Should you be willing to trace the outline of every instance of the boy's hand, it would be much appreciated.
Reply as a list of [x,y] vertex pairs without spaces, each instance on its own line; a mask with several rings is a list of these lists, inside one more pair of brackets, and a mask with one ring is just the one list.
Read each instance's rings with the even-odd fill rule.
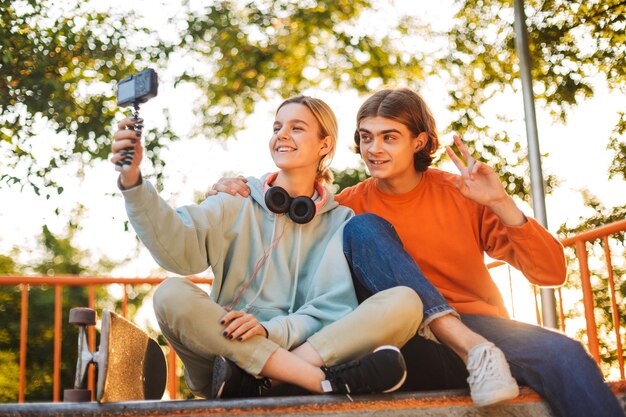
[[489,208],[506,224],[512,226],[518,226],[524,224],[527,220],[525,216],[517,206],[513,200],[506,192],[500,180],[495,172],[490,166],[475,159],[471,156],[466,146],[458,135],[454,135],[454,142],[457,148],[460,152],[463,160],[456,155],[450,146],[446,146],[446,152],[456,166],[460,173],[460,176],[456,178],[456,186],[460,193],[465,197]]
[[212,185],[210,189],[205,193],[205,197],[216,195],[220,192],[224,192],[234,196],[238,194],[244,197],[248,197],[250,194],[250,189],[247,183],[247,179],[241,175],[234,178],[230,177],[226,178],[221,178],[217,183]]

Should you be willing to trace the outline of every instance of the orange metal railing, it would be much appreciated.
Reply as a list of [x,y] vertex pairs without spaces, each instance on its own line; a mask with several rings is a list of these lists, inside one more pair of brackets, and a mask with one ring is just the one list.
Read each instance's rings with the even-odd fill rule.
[[563,246],[575,248],[580,270],[580,276],[583,293],[583,303],[584,307],[589,351],[597,362],[600,362],[598,334],[594,314],[594,304],[586,243],[601,239],[603,248],[611,302],[612,318],[616,339],[617,354],[621,380],[625,378],[623,349],[621,338],[619,312],[615,293],[614,270],[609,242],[609,236],[626,231],[626,220],[622,220],[590,230],[562,240]]
[[[0,285],[21,285],[20,343],[18,400],[21,404],[25,399],[26,377],[28,314],[28,292],[30,286],[52,285],[55,287],[54,306],[53,378],[53,401],[57,403],[60,399],[61,388],[60,384],[61,364],[62,318],[62,292],[64,286],[79,286],[88,287],[88,307],[95,308],[95,287],[103,285],[122,284],[124,288],[122,302],[122,315],[126,318],[128,301],[128,288],[135,285],[147,284],[156,285],[160,284],[165,278],[122,278],[71,276],[0,276]],[[176,354],[170,347],[168,361],[168,391],[171,399],[175,399],[178,392],[178,378],[176,372]],[[95,348],[96,335],[94,327],[88,327],[88,339],[90,348],[93,352]],[[189,277],[193,282],[203,284],[211,284],[213,280],[209,278]],[[88,386],[94,393],[94,373],[91,367],[88,378]]]
[[[564,247],[574,250],[579,264],[580,277],[588,346],[589,351],[597,363],[600,363],[598,332],[594,314],[594,304],[588,253],[587,248],[587,243],[591,243],[597,240],[601,240],[607,274],[607,278],[611,303],[611,315],[615,336],[618,363],[621,381],[625,379],[625,369],[619,310],[615,292],[614,270],[609,242],[609,236],[626,233],[626,220],[622,220],[610,224],[589,230],[560,240]],[[560,330],[565,332],[565,318],[562,291],[559,287],[556,291],[558,296],[557,303],[560,320]],[[533,285],[536,319],[538,325],[542,325],[542,320],[537,287]],[[488,269],[506,265],[503,261],[495,261],[488,264]]]
[[[88,286],[88,307],[95,308],[95,287],[103,285],[122,284],[124,288],[122,303],[122,315],[126,317],[128,300],[127,290],[130,286],[145,284],[158,285],[164,278],[121,278],[62,276],[45,277],[23,276],[0,276],[0,285],[22,285],[21,302],[19,385],[18,402],[24,402],[26,382],[26,349],[28,322],[28,290],[31,285],[55,285],[53,374],[53,401],[60,401],[60,377],[62,318],[62,291],[64,286]],[[562,240],[563,246],[574,248],[579,262],[589,350],[596,361],[600,363],[598,335],[594,314],[594,304],[590,276],[586,243],[601,239],[603,245],[605,261],[608,273],[609,290],[611,299],[612,317],[617,344],[617,353],[621,379],[624,380],[624,361],[620,328],[619,312],[615,295],[615,286],[609,241],[609,236],[626,231],[626,219],[611,224],[587,231]],[[168,390],[171,398],[175,400],[178,390],[178,378],[176,372],[176,354],[170,347],[168,362]],[[564,331],[564,315],[562,298],[560,288],[557,292],[562,329]],[[95,349],[95,330],[91,326],[88,338],[91,350]],[[540,310],[535,292],[535,305],[537,316],[537,323],[541,324]],[[191,277],[194,282],[210,284],[212,279]],[[89,388],[93,391],[94,377],[92,369],[89,379]],[[493,262],[489,267],[500,266],[503,262]]]

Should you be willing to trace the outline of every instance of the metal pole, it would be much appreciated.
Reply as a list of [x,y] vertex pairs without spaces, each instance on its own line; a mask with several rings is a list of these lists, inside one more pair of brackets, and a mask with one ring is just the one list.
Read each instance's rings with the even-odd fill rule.
[[[535,111],[533,90],[532,86],[531,63],[528,45],[528,37],[523,0],[514,0],[514,24],[516,35],[516,47],[520,62],[520,70],[523,94],[525,118],[527,134],[533,208],[535,217],[547,229],[547,220],[545,204],[544,185],[542,171]],[[544,326],[552,328],[558,328],[554,290],[543,288],[541,294],[543,321]]]

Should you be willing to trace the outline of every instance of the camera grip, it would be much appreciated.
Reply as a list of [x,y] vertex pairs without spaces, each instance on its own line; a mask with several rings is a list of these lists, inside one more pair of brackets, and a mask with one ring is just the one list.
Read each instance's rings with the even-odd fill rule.
[[[115,170],[119,172],[129,170],[132,163],[134,159],[135,150],[134,146],[129,146],[117,152],[123,156],[123,158],[115,163]],[[138,113],[139,107],[136,103],[134,106],[134,112],[131,120],[135,122],[134,126],[129,129],[138,133],[138,137],[140,138],[142,134],[143,126],[143,119],[140,119]]]

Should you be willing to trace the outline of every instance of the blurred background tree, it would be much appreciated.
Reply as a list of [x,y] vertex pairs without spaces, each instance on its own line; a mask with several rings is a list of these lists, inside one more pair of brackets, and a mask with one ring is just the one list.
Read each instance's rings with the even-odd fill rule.
[[[75,2],[59,10],[52,1],[2,1],[0,35],[0,149],[10,162],[0,175],[0,184],[30,184],[39,192],[64,191],[48,174],[72,158],[87,162],[108,157],[107,133],[117,110],[114,98],[115,82],[147,64],[167,68],[168,62],[184,58],[187,65],[172,76],[174,84],[194,83],[202,94],[196,103],[197,125],[192,134],[222,139],[232,137],[259,101],[292,95],[310,87],[367,92],[383,84],[407,84],[417,88],[427,75],[445,77],[450,93],[449,109],[455,117],[449,128],[475,143],[477,150],[500,172],[511,193],[527,199],[529,186],[525,173],[524,141],[503,131],[494,131],[481,109],[500,94],[520,89],[517,59],[514,46],[513,11],[510,0],[458,0],[453,28],[447,33],[434,32],[412,15],[399,15],[385,34],[370,34],[358,24],[385,3],[363,0],[297,2],[289,0],[235,2],[220,0],[207,5],[192,5],[187,0],[169,23],[176,34],[166,40],[153,30],[119,14],[92,11],[87,2]],[[626,91],[625,3],[619,0],[590,1],[526,0],[536,97],[539,105],[548,108],[557,120],[566,121],[569,109],[594,95],[593,76],[605,73],[609,89]],[[32,140],[37,122],[67,136],[67,142],[51,160],[39,161],[34,154]],[[625,178],[624,121],[622,116],[609,146],[616,153],[609,175]],[[155,150],[177,136],[168,128],[146,141]],[[9,169],[21,162],[29,169],[25,179],[12,176]],[[434,52],[423,46],[445,40],[447,45]],[[548,190],[557,183],[555,177],[547,175]],[[137,46],[136,39],[151,39]],[[408,46],[404,39],[415,41]]]
[[215,136],[231,137],[235,129],[241,128],[246,116],[253,111],[257,102],[274,97],[286,97],[298,94],[307,88],[316,87],[340,91],[352,88],[364,93],[381,84],[424,79],[424,65],[428,58],[421,50],[408,50],[398,42],[404,36],[412,36],[427,27],[408,16],[399,16],[397,25],[390,25],[391,30],[376,34],[366,33],[357,29],[361,21],[370,14],[378,3],[368,0],[352,0],[299,2],[290,0],[270,1],[216,1],[211,5],[188,11],[178,18],[177,26],[187,29],[181,33],[181,41],[177,46],[178,52],[198,64],[187,67],[180,77],[180,81],[191,81],[199,87],[203,94],[197,108],[202,117],[200,128],[208,130]]
[[[406,84],[418,88],[426,76],[444,77],[449,88],[449,108],[454,117],[449,130],[460,132],[499,173],[511,193],[528,200],[529,192],[524,138],[493,128],[482,110],[493,99],[521,88],[514,39],[512,3],[504,0],[459,0],[452,30],[437,34],[412,15],[399,15],[385,34],[373,34],[361,28],[363,20],[384,3],[367,0],[296,2],[289,0],[235,2],[222,0],[199,6],[184,0],[181,10],[168,21],[175,34],[167,39],[135,20],[109,12],[93,12],[87,3],[76,2],[59,12],[50,1],[9,1],[2,0],[0,81],[0,150],[9,157],[8,169],[22,162],[29,168],[26,178],[14,177],[7,168],[0,175],[0,184],[30,184],[38,192],[64,191],[48,174],[71,159],[89,162],[108,157],[107,127],[112,125],[117,110],[113,94],[116,81],[146,65],[166,68],[169,62],[183,60],[186,64],[171,77],[174,84],[191,83],[198,87],[196,126],[191,135],[225,139],[234,136],[259,101],[296,94],[311,86],[340,91],[351,89],[364,93],[384,84]],[[626,91],[625,2],[618,0],[591,1],[527,0],[526,5],[537,103],[549,109],[556,119],[565,122],[569,109],[594,95],[593,76],[604,73],[612,90]],[[34,156],[32,138],[37,122],[67,135],[67,142],[50,160],[42,161]],[[609,176],[625,178],[626,172],[623,116],[611,138],[610,148],[616,153]],[[147,133],[148,154],[160,175],[163,164],[157,157],[158,149],[177,136],[168,126],[164,131]],[[559,182],[553,174],[546,175],[547,192]],[[434,51],[425,46],[439,42],[446,46]]]
[[[173,84],[190,82],[197,85],[202,95],[196,106],[198,125],[193,134],[203,134],[215,138],[228,138],[241,128],[245,117],[253,112],[255,102],[277,95],[291,95],[307,87],[323,85],[331,89],[354,88],[362,92],[378,84],[423,77],[422,55],[405,53],[392,41],[416,30],[411,23],[402,21],[392,32],[381,37],[355,33],[350,29],[362,14],[372,10],[372,1],[318,1],[305,4],[293,1],[253,1],[249,2],[219,1],[195,9],[185,1],[179,14],[168,21],[177,34],[173,39],[162,39],[155,29],[140,26],[138,20],[120,13],[94,12],[89,2],[74,1],[61,8],[53,1],[1,1],[0,54],[0,150],[8,162],[0,175],[0,184],[29,185],[49,198],[51,192],[62,193],[64,188],[50,177],[50,173],[72,160],[87,163],[107,158],[109,153],[108,134],[117,111],[114,95],[115,82],[145,66],[166,67],[169,60],[188,62],[182,73],[173,76]],[[68,137],[67,143],[55,150],[54,156],[46,161],[40,161],[32,150],[38,144],[31,139],[42,125]],[[156,156],[160,147],[177,136],[168,128],[146,134],[147,153],[160,175],[163,164]],[[20,164],[28,168],[24,179],[10,173]]]
[[[514,14],[512,2],[503,0],[459,0],[453,29],[445,35],[449,38],[448,52],[438,62],[437,69],[446,71],[449,82],[450,109],[455,118],[450,130],[461,132],[466,140],[470,140],[506,180],[510,192],[524,199],[529,199],[529,182],[525,155],[520,146],[520,138],[491,128],[492,121],[485,118],[483,110],[486,104],[497,101],[503,93],[521,91],[518,59],[515,48]],[[566,122],[571,109],[585,100],[593,97],[596,86],[593,82],[602,73],[610,90],[626,93],[626,4],[623,0],[525,0],[536,105],[549,110],[557,122]],[[611,139],[611,148],[616,152],[609,178],[617,176],[626,179],[624,120],[622,116]],[[557,183],[555,177],[548,175],[545,182],[548,193]],[[513,151],[514,157],[510,158],[509,150]],[[606,109],[617,112],[621,109]]]
[[344,189],[357,184],[365,179],[369,178],[369,174],[366,171],[364,163],[360,161],[357,167],[345,169],[346,170],[332,170],[334,177],[334,184],[336,188],[336,193],[340,192]]
[[[37,193],[49,198],[51,193],[62,194],[63,188],[50,174],[57,168],[73,160],[84,161],[106,158],[109,152],[106,127],[110,125],[117,110],[110,88],[114,81],[135,72],[134,60],[143,56],[126,48],[128,32],[135,30],[126,18],[107,14],[90,12],[84,2],[72,1],[62,6],[53,1],[16,1],[0,0],[0,150],[4,161],[0,177],[0,185],[30,185]],[[39,144],[31,140],[43,127],[66,137],[66,143],[58,147],[49,161],[37,158],[35,149]],[[17,167],[23,167],[26,173],[25,177],[12,175]]]

